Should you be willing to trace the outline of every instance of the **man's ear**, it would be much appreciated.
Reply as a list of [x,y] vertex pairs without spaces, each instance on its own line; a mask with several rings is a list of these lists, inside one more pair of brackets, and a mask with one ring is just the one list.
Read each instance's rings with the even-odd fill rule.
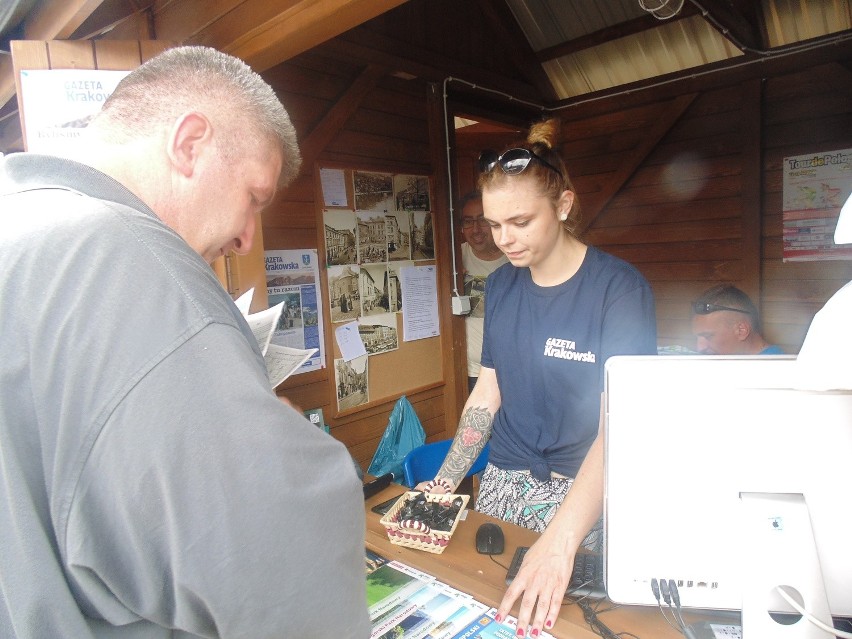
[[190,177],[194,170],[201,151],[210,141],[212,137],[212,126],[210,122],[203,114],[196,112],[191,112],[182,115],[177,119],[172,129],[168,142],[168,154],[173,166],[178,172],[186,177]]
[[750,336],[751,328],[748,322],[742,321],[737,321],[735,327],[735,333],[739,341],[744,341]]

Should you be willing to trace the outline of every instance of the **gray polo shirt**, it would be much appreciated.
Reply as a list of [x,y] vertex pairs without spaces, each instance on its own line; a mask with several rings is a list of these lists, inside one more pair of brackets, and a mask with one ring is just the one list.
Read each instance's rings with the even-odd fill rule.
[[0,637],[366,637],[369,633],[364,580],[364,512],[360,485],[346,448],[278,400],[270,388],[262,358],[250,330],[206,263],[123,186],[90,167],[45,155],[17,154],[0,160],[0,537]]

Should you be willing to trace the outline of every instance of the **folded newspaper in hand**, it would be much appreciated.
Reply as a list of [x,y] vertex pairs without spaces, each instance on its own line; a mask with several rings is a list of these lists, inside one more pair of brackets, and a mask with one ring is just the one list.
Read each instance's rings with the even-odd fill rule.
[[273,389],[279,385],[285,380],[306,361],[317,352],[317,348],[305,349],[299,349],[273,344],[271,340],[279,321],[283,308],[284,302],[280,303],[275,306],[253,314],[249,312],[254,289],[252,288],[237,299],[235,303],[247,321],[260,347],[266,364],[268,376]]

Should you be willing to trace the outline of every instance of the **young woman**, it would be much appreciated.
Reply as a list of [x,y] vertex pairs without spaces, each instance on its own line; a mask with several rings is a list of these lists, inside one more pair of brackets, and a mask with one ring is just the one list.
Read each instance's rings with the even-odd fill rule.
[[[599,432],[604,362],[616,354],[652,354],[656,352],[655,310],[651,289],[641,274],[628,263],[581,242],[574,234],[579,207],[565,166],[555,149],[559,121],[554,119],[532,126],[526,142],[484,159],[479,181],[485,216],[496,243],[510,261],[489,276],[486,288],[485,327],[480,376],[464,408],[454,442],[436,478],[420,487],[435,492],[452,492],[486,443],[491,440],[489,463],[482,477],[476,510],[543,533],[526,555],[521,571],[507,591],[498,612],[503,619],[522,593],[517,636],[524,636],[529,623],[531,637],[552,626],[559,612],[576,550],[600,517],[603,487],[603,447]],[[585,542],[595,547],[595,538]]]

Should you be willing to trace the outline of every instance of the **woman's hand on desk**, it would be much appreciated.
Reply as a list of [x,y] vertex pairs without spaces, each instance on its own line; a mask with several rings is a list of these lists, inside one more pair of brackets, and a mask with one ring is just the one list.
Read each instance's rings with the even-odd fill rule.
[[530,548],[517,575],[507,590],[498,609],[499,619],[506,619],[516,601],[520,598],[520,603],[518,615],[518,636],[526,636],[526,629],[531,626],[529,637],[537,637],[543,629],[550,630],[560,612],[571,574],[575,553],[566,549],[564,543],[545,533]]
[[432,480],[419,483],[415,486],[414,490],[436,494],[449,494],[453,492],[454,487],[448,480],[441,478],[437,478]]

